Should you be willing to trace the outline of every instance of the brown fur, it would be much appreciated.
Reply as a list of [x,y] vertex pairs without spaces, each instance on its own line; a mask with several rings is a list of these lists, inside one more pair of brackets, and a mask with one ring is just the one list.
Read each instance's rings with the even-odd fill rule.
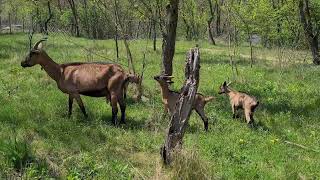
[[52,79],[56,81],[58,88],[64,93],[69,94],[69,115],[71,117],[73,100],[75,99],[79,105],[84,115],[87,117],[87,115],[80,95],[84,95],[94,97],[106,97],[112,107],[112,121],[117,124],[117,113],[118,111],[117,104],[120,104],[121,114],[121,122],[125,124],[125,111],[126,105],[124,100],[125,94],[124,84],[130,82],[138,83],[139,78],[133,75],[127,74],[120,65],[109,63],[81,63],[79,62],[63,64],[58,64],[53,61],[42,48],[41,41],[37,42],[24,61],[20,62],[22,67],[31,67],[38,64],[43,68]]
[[236,111],[239,109],[243,109],[247,123],[249,124],[254,122],[253,115],[256,108],[259,104],[259,102],[256,98],[245,93],[236,91],[232,89],[228,86],[226,82],[225,82],[221,85],[220,89],[219,94],[223,94],[224,93],[228,95],[230,100],[230,102],[232,109],[233,114],[233,118],[236,118]]
[[[172,92],[169,88],[169,83],[173,83],[170,77],[166,76],[155,76],[154,79],[159,83],[161,87],[162,99],[165,109],[165,113],[170,112],[171,116],[175,109],[175,105],[177,100],[178,100],[180,93],[173,91]],[[204,108],[207,102],[208,102],[214,99],[214,97],[210,96],[206,97],[203,95],[197,92],[193,106],[193,110],[195,110],[201,118],[203,121],[205,130],[207,131],[208,129],[208,119],[205,114]]]

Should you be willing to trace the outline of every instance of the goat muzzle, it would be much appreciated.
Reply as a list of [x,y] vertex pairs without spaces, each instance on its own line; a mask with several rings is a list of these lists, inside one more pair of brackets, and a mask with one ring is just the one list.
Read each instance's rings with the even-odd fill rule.
[[22,60],[21,65],[23,68],[30,67],[31,67],[29,64],[24,61],[23,62]]

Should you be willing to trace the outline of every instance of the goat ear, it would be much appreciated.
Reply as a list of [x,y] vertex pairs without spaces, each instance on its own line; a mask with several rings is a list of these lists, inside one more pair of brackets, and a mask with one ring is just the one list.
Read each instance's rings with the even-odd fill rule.
[[43,46],[43,43],[41,41],[37,47],[37,50],[42,50]]
[[226,81],[224,81],[223,86],[226,86],[227,85]]

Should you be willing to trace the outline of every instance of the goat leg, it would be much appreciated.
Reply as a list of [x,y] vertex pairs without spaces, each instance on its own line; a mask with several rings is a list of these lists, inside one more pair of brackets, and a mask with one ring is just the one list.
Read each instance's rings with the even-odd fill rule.
[[74,99],[70,94],[69,97],[69,108],[68,117],[70,118],[72,114],[72,110],[73,100]]
[[245,117],[248,125],[249,124],[251,123],[251,116],[252,118],[251,113],[249,110],[245,109]]
[[88,116],[85,109],[84,105],[80,96],[81,95],[76,95],[75,98],[81,110],[85,117],[86,119]]
[[201,118],[204,124],[204,127],[205,131],[208,131],[208,119],[205,114],[203,109],[195,109],[198,114]]
[[120,123],[126,124],[125,117],[126,105],[124,100],[122,99],[121,98],[118,102],[120,106],[121,112],[121,119]]
[[233,119],[237,118],[236,113],[236,109],[234,105],[232,105]]
[[116,121],[118,121],[117,118],[118,109],[117,104],[117,96],[113,95],[111,95],[111,101],[110,101],[112,108],[112,121],[114,125],[117,125],[118,122]]

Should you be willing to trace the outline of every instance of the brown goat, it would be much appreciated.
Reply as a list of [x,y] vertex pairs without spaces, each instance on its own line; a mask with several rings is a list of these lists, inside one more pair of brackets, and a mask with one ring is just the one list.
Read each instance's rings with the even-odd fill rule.
[[243,109],[247,123],[250,124],[254,122],[253,115],[254,112],[259,103],[256,98],[245,93],[236,91],[230,88],[229,85],[232,83],[227,84],[225,81],[220,87],[219,90],[219,94],[223,94],[224,93],[228,95],[230,100],[230,102],[232,109],[233,114],[233,118],[236,118],[236,111],[239,109]]
[[[162,101],[164,104],[165,109],[165,113],[169,112],[172,115],[174,113],[176,101],[179,99],[180,92],[171,91],[169,88],[169,84],[174,82],[172,81],[171,80],[172,76],[159,75],[161,76],[155,76],[154,79],[159,83],[161,87],[162,97]],[[206,103],[214,99],[214,97],[210,96],[206,97],[203,95],[197,92],[193,106],[193,110],[195,110],[201,118],[204,124],[204,127],[207,132],[208,128],[208,119],[205,114],[204,109]]]
[[58,64],[52,60],[42,48],[42,39],[34,45],[34,46],[21,64],[22,67],[31,67],[38,64],[43,68],[52,79],[56,81],[58,88],[64,93],[69,94],[69,118],[72,114],[72,108],[73,100],[75,99],[79,105],[80,109],[86,118],[87,115],[80,95],[95,97],[106,97],[112,107],[112,120],[115,125],[117,122],[118,104],[120,105],[121,113],[121,123],[125,123],[125,111],[126,107],[125,100],[125,90],[124,86],[129,82],[139,83],[139,78],[136,76],[128,74],[124,71],[122,67],[116,64],[108,63],[80,63]]

